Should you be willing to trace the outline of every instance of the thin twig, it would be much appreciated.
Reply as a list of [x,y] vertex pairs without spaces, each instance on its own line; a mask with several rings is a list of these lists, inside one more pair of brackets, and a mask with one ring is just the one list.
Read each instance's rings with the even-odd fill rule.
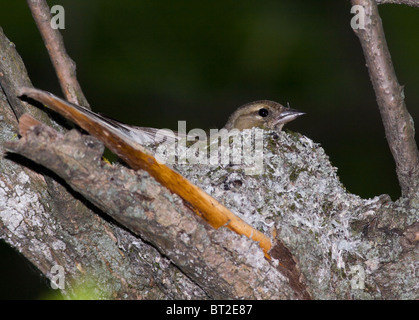
[[417,0],[376,0],[376,3],[379,4],[399,4],[406,5],[414,7],[419,7],[419,1]]
[[27,0],[27,3],[32,13],[34,19],[40,32],[56,72],[62,90],[67,100],[73,103],[87,107],[89,106],[87,101],[76,78],[76,65],[72,59],[68,55],[65,49],[63,38],[59,30],[51,27],[51,16],[50,9],[45,0]]
[[396,163],[396,170],[403,195],[406,196],[412,192],[417,191],[419,172],[419,154],[415,140],[414,123],[405,105],[403,87],[398,82],[387,45],[383,28],[375,0],[351,0],[352,5],[361,5],[364,10],[364,27],[354,30],[358,37],[361,43],[372,83],[374,88],[386,135],[389,146]]

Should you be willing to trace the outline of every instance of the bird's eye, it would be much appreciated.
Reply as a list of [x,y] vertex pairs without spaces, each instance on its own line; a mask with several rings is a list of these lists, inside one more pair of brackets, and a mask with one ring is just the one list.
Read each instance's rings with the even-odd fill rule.
[[269,111],[267,109],[263,108],[261,108],[260,110],[259,108],[258,114],[262,117],[267,117],[269,115]]

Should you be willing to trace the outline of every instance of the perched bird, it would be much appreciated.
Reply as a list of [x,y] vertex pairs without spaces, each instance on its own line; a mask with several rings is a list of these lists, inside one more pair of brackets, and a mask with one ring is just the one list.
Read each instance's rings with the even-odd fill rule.
[[[256,127],[267,129],[280,131],[285,124],[306,113],[281,105],[276,102],[268,100],[258,100],[241,106],[232,113],[223,129],[229,130],[236,129],[240,130],[249,129]],[[152,143],[161,141],[165,139],[172,140],[185,137],[185,133],[175,132],[175,135],[171,135],[172,131],[166,132],[164,130],[146,127],[140,127],[123,124],[115,120],[104,117],[101,118],[113,125],[118,126],[140,144]]]
[[[196,213],[210,224],[213,228],[217,229],[224,226],[259,243],[264,252],[266,258],[270,259],[269,251],[273,247],[270,238],[248,224],[234,214],[224,206],[173,169],[161,163],[141,146],[145,142],[156,141],[156,134],[162,134],[164,139],[167,139],[163,131],[158,129],[131,126],[108,118],[84,108],[63,100],[48,92],[32,88],[21,87],[20,95],[37,100],[75,123],[95,137],[102,141],[112,151],[134,170],[145,170],[161,184],[184,199],[193,208]],[[281,105],[273,101],[263,100],[243,105],[232,114],[224,127],[227,131],[248,129],[259,127],[275,130],[281,130],[284,124],[293,120],[304,113]],[[20,121],[21,129],[24,121],[28,127],[37,126],[24,115]]]
[[[119,136],[127,138],[132,142],[142,145],[158,142],[165,140],[175,140],[186,136],[186,133],[181,133],[165,130],[153,128],[128,125],[94,112],[86,108],[67,102],[48,92],[32,88],[24,88],[21,93],[22,94],[37,100],[51,107],[55,110],[66,109],[68,110],[75,109],[93,122],[101,125],[117,133]],[[260,100],[245,104],[232,113],[223,129],[230,130],[235,129],[242,130],[257,127],[274,130],[281,130],[283,125],[306,113],[281,105],[276,102],[268,100]]]

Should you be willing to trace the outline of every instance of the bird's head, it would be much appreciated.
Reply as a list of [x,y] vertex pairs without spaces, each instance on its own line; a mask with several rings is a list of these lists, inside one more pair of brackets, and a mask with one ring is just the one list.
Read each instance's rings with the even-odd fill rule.
[[266,128],[270,129],[281,130],[284,124],[293,120],[305,113],[282,105],[276,102],[268,100],[259,100],[244,105],[238,108],[230,117],[224,128],[228,130],[235,129],[241,130],[256,127]]

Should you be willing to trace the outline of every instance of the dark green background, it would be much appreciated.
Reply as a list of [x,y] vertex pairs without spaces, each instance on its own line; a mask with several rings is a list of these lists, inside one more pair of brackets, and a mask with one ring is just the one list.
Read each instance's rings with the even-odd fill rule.
[[[63,33],[68,53],[78,65],[78,79],[93,109],[130,124],[177,129],[177,120],[187,120],[187,129],[221,127],[234,109],[244,103],[260,99],[272,99],[308,113],[286,127],[291,130],[300,132],[323,146],[348,190],[366,198],[385,193],[395,200],[400,194],[392,158],[388,148],[375,98],[359,43],[350,26],[350,2],[335,0],[313,1],[291,0],[287,1],[189,0],[135,0],[71,0],[65,1],[48,1],[50,5],[59,4],[64,5],[66,17]],[[419,62],[419,9],[393,5],[382,5],[380,11],[394,64],[400,83],[405,85],[406,103],[413,118],[419,122]],[[34,86],[62,95],[49,59],[25,1],[8,0],[0,3],[0,25],[10,40],[14,42],[26,65]],[[45,285],[23,260],[0,241],[0,298],[38,298]]]

